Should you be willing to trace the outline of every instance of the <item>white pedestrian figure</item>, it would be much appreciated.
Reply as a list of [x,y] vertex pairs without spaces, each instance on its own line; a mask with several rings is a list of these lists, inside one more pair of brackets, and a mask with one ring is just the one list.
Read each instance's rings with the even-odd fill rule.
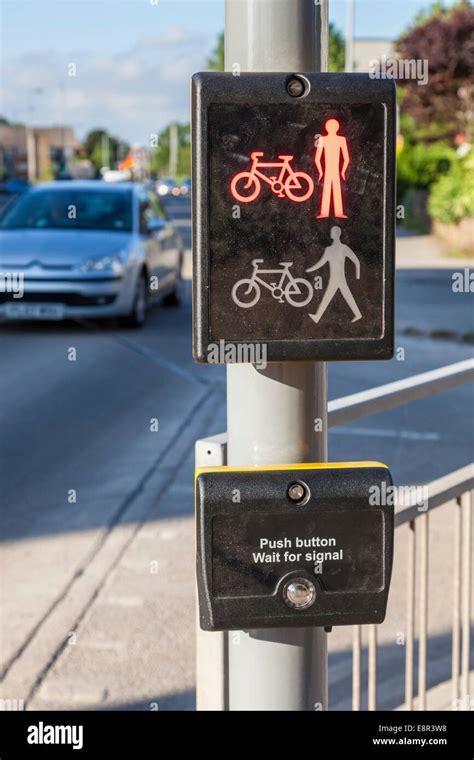
[[339,290],[352,311],[354,316],[352,322],[358,321],[362,315],[348,286],[345,273],[345,261],[347,257],[354,264],[356,272],[356,278],[360,280],[360,264],[359,260],[352,250],[346,245],[341,242],[341,229],[338,225],[331,228],[330,234],[333,241],[331,245],[326,248],[322,257],[315,265],[305,271],[309,273],[319,269],[327,263],[329,264],[329,283],[321,302],[315,314],[310,314],[311,319],[317,324],[320,320],[337,291]]

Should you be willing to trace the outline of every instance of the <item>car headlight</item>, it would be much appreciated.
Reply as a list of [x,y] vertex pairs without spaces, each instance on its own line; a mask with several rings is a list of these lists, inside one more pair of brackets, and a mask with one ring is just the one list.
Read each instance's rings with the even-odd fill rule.
[[106,256],[96,259],[88,259],[82,263],[80,269],[85,272],[95,272],[110,271],[116,274],[121,274],[123,270],[123,263],[120,256]]

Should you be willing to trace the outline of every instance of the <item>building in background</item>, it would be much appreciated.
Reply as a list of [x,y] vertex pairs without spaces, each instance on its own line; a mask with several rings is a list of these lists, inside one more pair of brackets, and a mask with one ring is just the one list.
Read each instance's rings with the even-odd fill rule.
[[73,128],[65,126],[41,127],[33,127],[22,124],[0,124],[0,181],[16,179],[32,182],[43,179],[49,179],[69,175],[71,161],[77,156],[82,144],[76,139]]
[[355,38],[353,46],[353,54],[354,58],[353,67],[354,72],[364,73],[369,71],[372,67],[371,62],[385,58],[390,58],[395,57],[395,51],[394,42],[389,39],[365,38]]

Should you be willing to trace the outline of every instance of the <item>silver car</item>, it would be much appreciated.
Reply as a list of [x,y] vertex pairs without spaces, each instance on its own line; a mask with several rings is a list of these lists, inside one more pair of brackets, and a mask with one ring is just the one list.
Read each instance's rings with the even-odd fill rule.
[[128,182],[113,184],[91,180],[87,181],[60,181],[41,184],[27,191],[5,209],[0,221],[0,316],[10,320],[26,319],[107,318],[120,318],[124,325],[136,327],[143,325],[149,302],[160,295],[168,306],[178,303],[183,251],[181,238],[169,220],[157,197],[138,184]]

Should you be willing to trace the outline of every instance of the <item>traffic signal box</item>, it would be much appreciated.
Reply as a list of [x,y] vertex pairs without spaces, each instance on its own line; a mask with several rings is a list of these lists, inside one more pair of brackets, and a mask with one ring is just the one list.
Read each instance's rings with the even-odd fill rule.
[[[194,357],[201,362],[248,361],[256,361],[249,346],[263,344],[267,361],[387,359],[393,355],[393,281],[394,275],[396,99],[393,79],[374,79],[368,74],[318,74],[196,73],[192,81],[193,184],[193,247]],[[231,343],[235,351],[215,350]]]

